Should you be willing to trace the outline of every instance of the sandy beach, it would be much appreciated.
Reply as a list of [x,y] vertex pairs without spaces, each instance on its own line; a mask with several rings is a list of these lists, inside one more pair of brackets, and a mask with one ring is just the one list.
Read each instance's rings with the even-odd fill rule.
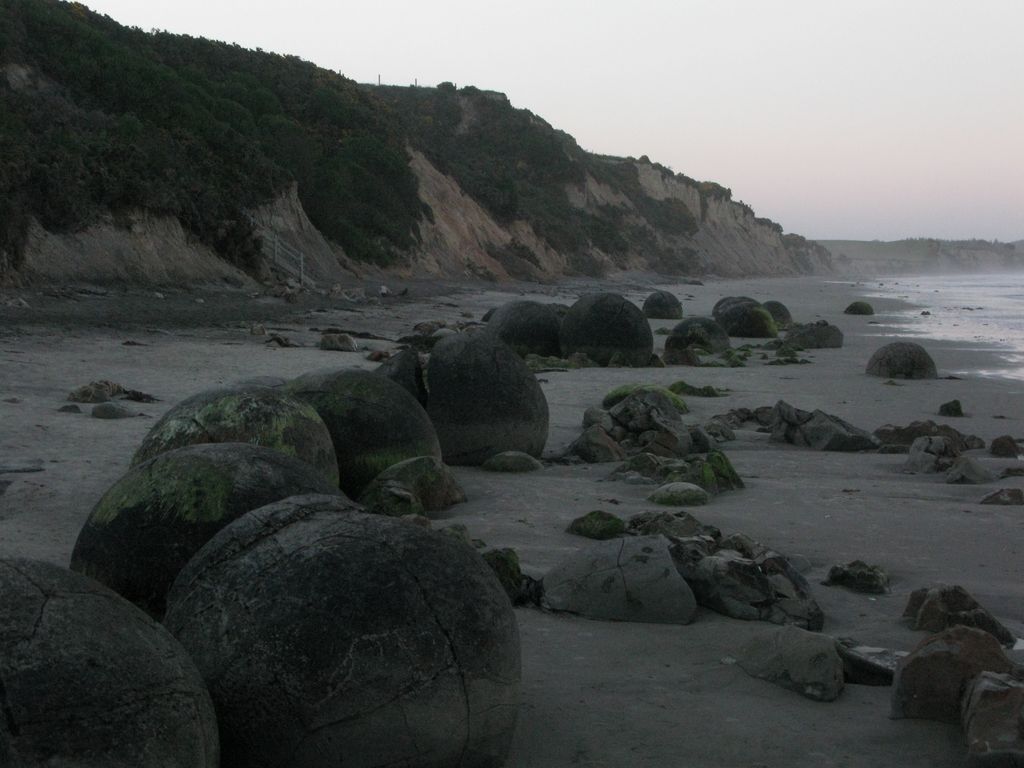
[[[610,280],[502,286],[408,285],[408,296],[354,301],[308,297],[299,301],[207,293],[47,296],[22,291],[27,307],[3,307],[0,319],[0,557],[22,556],[66,565],[81,525],[102,493],[125,472],[133,452],[156,419],[180,400],[202,389],[260,375],[291,377],[315,369],[342,367],[374,368],[367,351],[390,348],[419,321],[444,319],[450,326],[479,320],[485,310],[518,297],[567,303],[594,286],[619,292],[639,304],[655,288],[670,288],[683,301],[684,315],[705,315],[723,295],[782,300],[799,322],[825,319],[844,331],[844,347],[806,352],[810,365],[767,366],[756,353],[742,368],[596,368],[538,373],[551,412],[546,457],[557,457],[580,434],[582,413],[618,384],[687,382],[730,389],[727,398],[687,398],[692,424],[735,408],[770,406],[781,398],[803,410],[822,409],[866,430],[932,418],[989,441],[1000,435],[1024,436],[1024,381],[962,374],[1002,365],[986,345],[915,338],[933,355],[941,378],[892,384],[863,373],[870,354],[901,329],[889,314],[905,306],[896,299],[872,299],[876,316],[843,315],[845,305],[869,292],[865,285],[812,278],[719,281],[677,286],[652,276],[631,275]],[[889,719],[889,688],[849,685],[834,703],[818,703],[748,675],[734,663],[740,648],[775,625],[730,619],[704,609],[690,626],[602,622],[518,608],[523,654],[522,702],[509,765],[525,768],[649,766],[929,766],[962,766],[966,749],[959,728],[930,721]],[[962,585],[1018,636],[1024,635],[1024,566],[1021,507],[978,505],[984,494],[1001,487],[1023,487],[1024,477],[980,485],[946,485],[941,475],[903,475],[901,455],[829,453],[769,442],[767,433],[742,428],[723,448],[747,485],[688,511],[727,534],[740,531],[788,556],[800,555],[810,564],[806,577],[825,615],[824,633],[906,651],[925,637],[899,619],[912,590],[942,582]],[[654,507],[645,498],[652,488],[608,479],[615,464],[550,464],[526,476],[454,468],[470,500],[449,510],[435,526],[457,521],[490,547],[514,547],[527,573],[537,578],[588,541],[564,531],[573,518],[598,508],[625,518]],[[59,411],[71,389],[101,378],[159,397],[156,403],[126,403],[144,415],[112,422]],[[858,558],[880,566],[892,577],[892,593],[874,597],[820,584],[831,566]],[[328,326],[385,337],[357,339],[366,349],[351,353],[321,351],[315,343]],[[969,453],[995,472],[1021,462],[976,450]],[[966,416],[948,420],[936,416],[941,402],[961,400]],[[301,346],[281,347],[250,331],[257,323]],[[3,469],[38,466],[42,471],[5,473]],[[674,321],[650,321],[655,329],[672,327]],[[655,335],[656,352],[666,337]]]

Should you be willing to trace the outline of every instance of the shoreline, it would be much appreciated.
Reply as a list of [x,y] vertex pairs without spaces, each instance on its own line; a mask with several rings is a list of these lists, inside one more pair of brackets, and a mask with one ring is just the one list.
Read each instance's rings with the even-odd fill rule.
[[[155,420],[179,400],[207,387],[258,375],[292,376],[323,367],[376,367],[359,353],[324,352],[313,346],[320,328],[334,325],[397,339],[419,321],[477,322],[485,309],[519,297],[565,302],[586,287],[620,291],[633,301],[666,284],[632,275],[620,281],[580,281],[554,286],[461,286],[437,293],[333,308],[276,301],[263,324],[303,346],[280,349],[248,331],[260,319],[233,318],[231,306],[206,307],[214,323],[160,328],[127,316],[129,309],[102,315],[98,325],[75,324],[73,310],[44,325],[4,323],[0,341],[0,461],[40,460],[43,472],[0,475],[9,484],[0,496],[0,556],[21,555],[66,564],[78,530],[96,500],[126,469],[131,455]],[[602,622],[518,608],[523,654],[522,706],[509,766],[663,766],[683,761],[696,766],[961,766],[965,753],[959,728],[932,722],[888,719],[888,689],[852,685],[832,704],[821,704],[750,677],[731,662],[745,643],[773,632],[774,624],[732,620],[702,609],[693,625],[675,626]],[[826,617],[825,633],[906,651],[926,636],[899,621],[910,591],[939,582],[961,584],[1018,636],[1024,635],[1024,546],[1019,536],[1020,507],[979,506],[980,497],[998,487],[1022,487],[1023,477],[980,486],[946,485],[940,476],[902,475],[900,455],[823,453],[774,443],[753,429],[742,429],[723,447],[747,486],[687,511],[726,534],[741,532],[809,565],[805,575]],[[998,434],[1024,435],[1023,381],[979,377],[886,383],[863,373],[867,358],[885,339],[873,335],[900,300],[874,300],[876,317],[842,315],[846,304],[859,296],[855,287],[811,277],[713,281],[676,287],[687,315],[705,314],[722,294],[782,300],[800,322],[826,318],[846,334],[843,348],[809,351],[812,364],[774,367],[755,357],[743,368],[580,369],[539,375],[551,411],[547,455],[556,454],[580,434],[582,413],[614,386],[634,381],[665,384],[678,380],[731,389],[727,398],[687,398],[692,423],[732,409],[772,405],[780,398],[805,411],[820,408],[867,430],[931,417],[989,441]],[[434,525],[464,524],[471,538],[518,551],[525,572],[537,577],[588,541],[566,532],[569,520],[596,508],[624,517],[651,510],[649,488],[607,479],[615,465],[552,465],[526,476],[491,473],[467,466],[454,469],[470,500],[447,511]],[[110,421],[58,412],[69,390],[95,379],[108,379],[158,396],[161,402],[135,405],[147,417]],[[831,565],[859,558],[883,566],[893,579],[891,594],[870,596],[819,585]],[[986,359],[990,351],[924,340],[943,375]],[[940,402],[961,398],[967,417],[944,420],[936,415]],[[992,469],[1021,463],[975,451],[970,454]],[[389,341],[360,339],[370,349],[390,347]],[[715,722],[716,734],[709,738],[705,722]],[[655,330],[676,321],[651,321]]]

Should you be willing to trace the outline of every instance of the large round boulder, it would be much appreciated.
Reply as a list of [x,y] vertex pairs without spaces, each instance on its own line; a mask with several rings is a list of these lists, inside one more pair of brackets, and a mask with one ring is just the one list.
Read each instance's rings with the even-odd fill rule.
[[822,319],[815,322],[798,325],[789,330],[784,338],[785,344],[802,349],[842,348],[844,337],[842,332],[838,327]]
[[528,354],[535,354],[543,356],[558,356],[560,352],[559,334],[561,321],[552,305],[531,301],[513,301],[498,307],[490,318],[486,327],[488,331],[507,344],[518,354],[524,357]]
[[171,592],[165,624],[191,654],[208,685],[217,710],[225,768],[325,768],[342,765],[354,768],[465,766],[502,766],[516,721],[520,675],[520,648],[515,616],[505,591],[483,559],[463,541],[392,518],[365,514],[341,499],[294,498],[251,512],[223,530],[183,569]]
[[646,317],[652,319],[660,319],[677,320],[683,318],[683,309],[680,300],[673,294],[667,291],[659,290],[650,294],[644,302],[642,310]]
[[712,317],[721,324],[721,319],[724,314],[740,306],[760,306],[760,302],[750,297],[744,296],[729,296],[719,299],[712,308]]
[[723,327],[710,317],[690,317],[675,325],[666,338],[665,347],[666,353],[670,351],[679,352],[690,347],[696,347],[709,353],[716,353],[724,351],[730,348],[729,336]]
[[427,391],[424,379],[423,368],[419,354],[416,349],[410,347],[396,353],[383,362],[374,372],[386,377],[399,384],[412,394],[424,408],[427,402]]
[[76,541],[71,558],[71,568],[101,582],[157,618],[163,614],[167,589],[180,569],[220,528],[252,509],[289,496],[305,493],[338,494],[336,487],[308,463],[271,449],[242,443],[220,443],[189,446],[162,453],[130,470],[105,493],[91,512]]
[[248,386],[208,389],[184,400],[169,410],[149,431],[130,463],[135,466],[161,453],[188,445],[204,443],[244,442],[278,450],[303,460],[320,470],[335,485],[338,481],[338,465],[331,437],[323,421],[312,407],[293,398],[280,389]]
[[487,334],[460,334],[444,340],[436,346],[428,364],[427,378],[430,388],[428,413],[437,431],[444,462],[454,465],[479,465],[495,454],[514,449],[539,458],[547,440],[549,415],[547,401],[534,375],[509,346]]
[[649,323],[640,309],[620,295],[611,293],[587,294],[574,303],[562,321],[560,336],[562,353],[565,357],[581,352],[601,366],[616,365],[636,367],[646,366],[650,363],[653,350],[653,335]]
[[399,461],[419,456],[442,458],[438,436],[426,412],[414,396],[401,385],[383,375],[358,369],[343,369],[309,373],[292,380],[288,390],[302,401],[312,405],[325,423],[332,439],[337,457],[340,488],[350,497],[357,498],[369,482],[381,472]]
[[87,768],[217,768],[219,764],[218,730],[213,706],[203,680],[185,650],[161,625],[105,587],[83,576],[48,563],[18,559],[0,560],[0,691],[0,765],[21,768],[40,766]]
[[793,325],[793,319],[788,307],[781,302],[774,300],[770,300],[763,303],[762,306],[771,316],[778,328],[787,328]]
[[731,337],[756,338],[775,338],[778,334],[778,330],[774,320],[771,315],[765,308],[758,304],[738,303],[730,306],[719,313],[716,318],[719,323]]
[[866,374],[887,378],[926,379],[936,379],[938,374],[934,361],[926,350],[919,344],[912,342],[892,342],[878,349],[870,358],[866,367]]

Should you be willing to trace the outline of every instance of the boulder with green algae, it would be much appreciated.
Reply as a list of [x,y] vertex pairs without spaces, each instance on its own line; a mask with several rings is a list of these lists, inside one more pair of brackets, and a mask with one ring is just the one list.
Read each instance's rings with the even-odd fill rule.
[[649,501],[663,505],[677,506],[698,505],[706,504],[709,500],[709,493],[696,484],[685,482],[671,482],[663,485],[658,488],[647,497]]
[[716,317],[719,323],[731,337],[757,338],[775,338],[778,334],[778,329],[770,313],[759,305],[742,304],[729,308]]
[[614,357],[619,366],[642,367],[649,365],[653,349],[653,335],[648,321],[640,309],[620,295],[612,293],[595,293],[582,296],[569,310],[561,322],[560,335],[562,354],[567,356],[573,353],[582,352],[602,366],[608,366]]
[[513,548],[495,548],[484,552],[480,555],[494,573],[513,605],[519,605],[526,601],[523,589],[525,578],[522,572],[518,556]]
[[679,353],[694,347],[709,353],[716,353],[724,351],[730,347],[729,337],[725,330],[714,319],[707,317],[689,317],[674,326],[665,342],[666,362],[669,362],[670,352]]
[[220,764],[216,713],[202,678],[186,652],[163,627],[133,605],[91,579],[49,563],[22,559],[0,559],[0,698],[4,715],[0,719],[0,764],[8,768],[64,767],[69,768],[217,768]]
[[872,305],[866,301],[858,300],[849,304],[844,311],[844,314],[855,315],[873,315],[874,311]]
[[337,458],[340,489],[353,498],[357,498],[369,482],[387,468],[405,459],[423,456],[442,457],[437,433],[426,412],[412,394],[399,384],[384,376],[368,371],[352,369],[310,372],[290,382],[287,389],[294,397],[312,406],[324,422],[331,436]]
[[719,389],[710,385],[706,385],[702,387],[693,386],[682,380],[679,380],[669,385],[668,389],[675,394],[680,395],[703,397],[721,397],[729,395],[729,389]]
[[625,524],[622,519],[611,513],[600,510],[594,510],[573,520],[567,528],[568,532],[591,539],[602,540],[614,538],[622,535],[625,531]]
[[684,461],[672,462],[663,466],[660,473],[663,480],[667,482],[685,482],[694,484],[705,490],[708,494],[713,495],[726,491],[744,488],[744,483],[732,465],[726,454],[719,450],[712,450],[704,456],[687,457]]
[[130,463],[135,466],[161,453],[192,444],[236,442],[250,443],[277,450],[305,461],[320,470],[329,481],[338,484],[338,463],[330,433],[315,409],[278,389],[253,386],[229,386],[204,391],[185,399],[169,410],[149,431]]
[[481,465],[482,469],[495,472],[516,473],[532,472],[543,468],[542,463],[532,456],[520,451],[505,451],[489,458]]
[[542,356],[534,354],[527,354],[524,359],[527,366],[532,372],[554,369],[574,369],[600,367],[597,363],[592,360],[583,353],[574,353],[565,358],[554,356]]
[[402,461],[385,470],[368,484],[359,498],[359,502],[371,513],[397,517],[409,514],[420,514],[444,510],[456,504],[466,502],[466,495],[449,468],[440,460],[431,456],[423,456]]
[[630,383],[616,387],[608,392],[603,399],[602,408],[609,409],[636,392],[658,392],[664,395],[671,403],[679,413],[688,413],[689,410],[685,402],[679,395],[667,388],[652,384]]
[[781,302],[774,300],[763,302],[762,306],[771,316],[778,328],[782,329],[790,327],[793,323],[793,318],[788,308]]
[[219,530],[251,509],[294,495],[313,493],[339,495],[337,488],[310,464],[272,449],[240,443],[219,443],[188,446],[163,453],[131,469],[104,494],[91,512],[76,540],[71,559],[71,568],[104,584],[157,618],[163,616],[166,591],[184,564]]

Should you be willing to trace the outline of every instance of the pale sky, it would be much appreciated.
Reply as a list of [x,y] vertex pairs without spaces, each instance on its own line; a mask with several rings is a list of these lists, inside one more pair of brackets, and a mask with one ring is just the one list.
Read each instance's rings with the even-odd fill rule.
[[586,150],[615,155],[643,155],[697,179],[715,181],[731,188],[735,197],[792,231],[814,238],[893,239],[922,236],[1011,240],[1024,239],[1024,0],[634,0],[616,3],[579,0],[432,0],[371,0],[331,2],[324,0],[86,0],[86,5],[125,24],[235,42],[244,46],[297,55],[362,82],[433,85],[444,80],[505,92],[515,106],[529,109],[573,136]]

